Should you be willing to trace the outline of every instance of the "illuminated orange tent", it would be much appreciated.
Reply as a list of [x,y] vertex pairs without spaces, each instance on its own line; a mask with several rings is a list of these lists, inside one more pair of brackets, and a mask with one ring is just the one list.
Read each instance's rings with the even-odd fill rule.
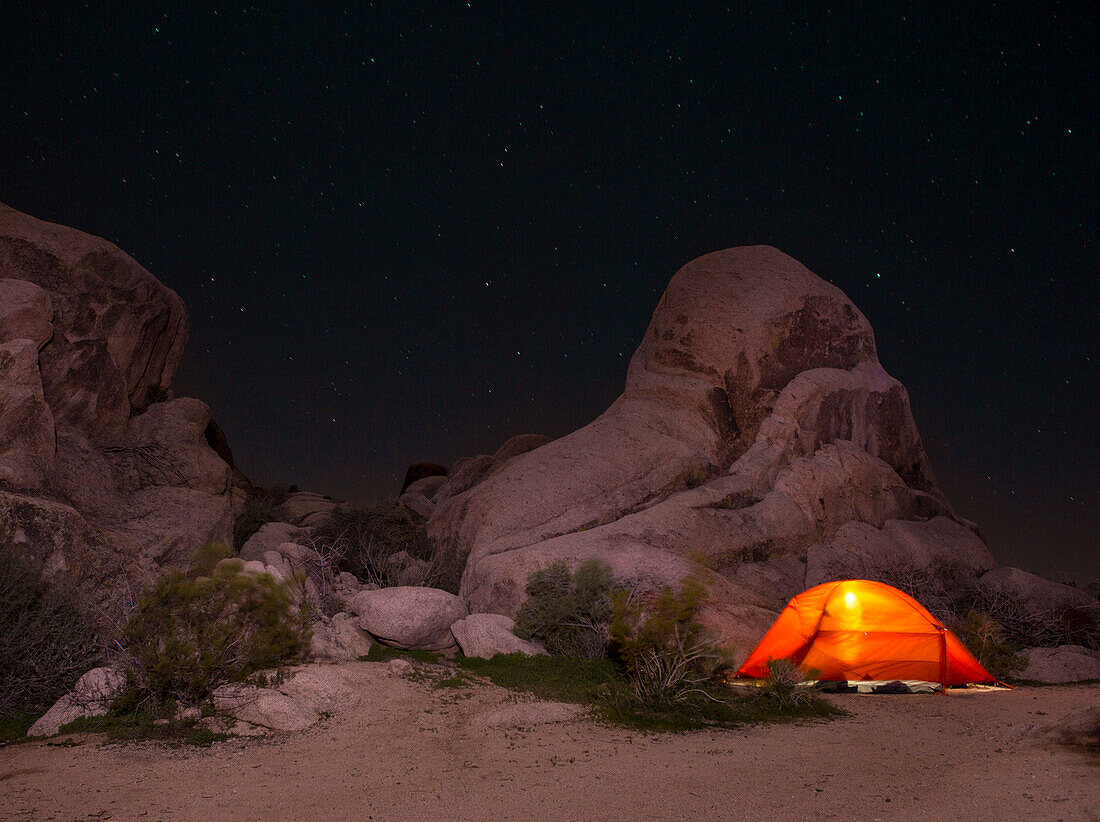
[[956,637],[912,597],[884,583],[862,580],[847,580],[820,584],[793,598],[735,675],[765,679],[769,660],[789,659],[805,670],[817,671],[817,678],[824,681],[916,680],[953,685],[972,683],[995,683],[994,679]]

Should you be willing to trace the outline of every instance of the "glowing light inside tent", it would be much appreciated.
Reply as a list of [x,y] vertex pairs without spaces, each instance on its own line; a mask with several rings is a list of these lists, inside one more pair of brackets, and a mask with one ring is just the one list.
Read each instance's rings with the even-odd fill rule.
[[859,604],[857,596],[851,592],[847,592],[844,597],[845,606],[849,609],[855,609]]

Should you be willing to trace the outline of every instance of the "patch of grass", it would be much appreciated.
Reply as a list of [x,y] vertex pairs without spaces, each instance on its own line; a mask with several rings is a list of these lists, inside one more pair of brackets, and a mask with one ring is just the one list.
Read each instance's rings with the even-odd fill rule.
[[741,725],[814,719],[831,719],[846,713],[816,694],[803,703],[795,705],[784,704],[759,690],[739,689],[716,683],[685,700],[656,708],[639,703],[625,690],[614,695],[603,707],[603,715],[610,721],[640,730],[681,732],[709,728],[733,728]]
[[649,706],[639,701],[618,667],[609,659],[587,660],[559,657],[512,654],[485,659],[459,657],[454,661],[464,669],[490,680],[493,684],[515,691],[532,694],[540,699],[587,705],[599,717],[610,723],[644,731],[687,731],[708,728],[728,728],[748,724],[809,719],[829,719],[845,713],[820,696],[814,695],[801,705],[787,705],[758,689],[734,688],[719,682],[710,683],[688,698],[673,704]]
[[26,733],[38,718],[48,710],[49,705],[42,705],[33,708],[29,708],[0,717],[0,745],[6,744],[18,741],[26,741]]
[[228,734],[218,733],[202,727],[193,722],[162,721],[152,710],[139,710],[134,712],[114,713],[97,717],[81,717],[61,727],[58,733],[103,733],[111,740],[125,742],[158,741],[174,745],[190,745],[202,747],[231,738]]
[[615,665],[608,659],[582,659],[544,655],[530,656],[516,653],[507,655],[499,654],[489,659],[458,657],[455,662],[466,670],[488,679],[494,684],[508,689],[532,694],[541,699],[592,705],[599,701],[611,683],[619,679]]
[[471,673],[461,670],[456,670],[453,672],[442,676],[434,680],[433,686],[440,689],[455,689],[468,688],[477,683],[479,679]]

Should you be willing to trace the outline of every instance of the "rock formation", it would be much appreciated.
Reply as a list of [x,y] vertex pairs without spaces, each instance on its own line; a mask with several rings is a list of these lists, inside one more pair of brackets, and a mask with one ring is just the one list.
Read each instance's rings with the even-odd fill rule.
[[[412,465],[399,501],[425,518],[437,549],[468,557],[460,597],[416,586],[424,561],[396,552],[387,575],[409,586],[373,592],[348,574],[335,574],[312,546],[311,531],[339,514],[340,501],[298,490],[279,501],[279,520],[259,530],[240,552],[249,569],[295,583],[295,595],[319,606],[314,653],[329,660],[360,657],[374,639],[401,647],[482,652],[515,646],[506,628],[522,602],[527,575],[560,559],[576,564],[596,555],[609,563],[619,582],[653,589],[694,575],[710,589],[705,619],[735,655],[753,646],[791,596],[811,585],[839,577],[880,576],[890,570],[934,574],[946,568],[1035,611],[1049,606],[1094,615],[1096,598],[1013,569],[997,569],[976,527],[955,514],[936,484],[903,387],[879,365],[871,325],[844,294],[774,248],[752,247],[715,252],[690,262],[673,277],[631,362],[623,395],[594,422],[556,441],[538,435],[515,436],[494,452],[443,465]],[[170,387],[187,338],[186,310],[178,296],[110,242],[0,206],[0,536],[34,559],[44,576],[64,575],[81,584],[109,623],[118,605],[163,566],[184,564],[209,540],[229,541],[252,487],[235,465],[224,434],[203,401],[173,397]],[[1090,647],[1057,656],[1032,654],[1030,671],[1057,667],[1060,678],[1095,669],[1096,651]]]
[[160,565],[186,561],[206,540],[231,540],[230,467],[214,448],[220,434],[205,403],[192,399],[171,399],[170,386],[188,335],[187,313],[179,297],[113,244],[70,228],[44,222],[0,204],[0,529],[38,562],[46,574],[66,573],[83,582],[101,605],[116,599],[130,585]]
[[711,594],[706,618],[731,648],[747,650],[806,580],[867,573],[879,565],[902,562],[926,566],[948,560],[978,574],[995,564],[974,526],[956,515],[938,488],[914,422],[907,393],[879,364],[871,325],[843,293],[773,247],[745,247],[708,254],[684,266],[671,281],[630,364],[624,394],[599,418],[574,433],[505,459],[479,457],[451,470],[451,477],[428,498],[429,531],[442,549],[469,555],[461,589],[472,611],[516,615],[528,573],[561,558],[575,564],[596,555],[608,561],[619,579],[647,588],[673,583],[689,574],[703,577]]

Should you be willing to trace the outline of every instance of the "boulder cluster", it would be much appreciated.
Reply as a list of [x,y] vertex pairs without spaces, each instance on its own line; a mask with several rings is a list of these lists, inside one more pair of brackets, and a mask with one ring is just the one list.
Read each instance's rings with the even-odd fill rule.
[[[734,656],[748,652],[790,598],[811,585],[837,578],[913,575],[954,580],[1022,602],[1096,612],[1095,596],[1015,569],[998,568],[977,527],[956,513],[937,485],[903,386],[882,368],[869,321],[842,292],[775,248],[756,246],[717,251],[688,263],[672,278],[632,359],[622,394],[597,420],[557,440],[531,434],[511,438],[494,453],[466,458],[449,467],[423,463],[410,469],[399,503],[424,520],[436,551],[466,561],[459,595],[411,584],[381,589],[329,568],[311,540],[312,528],[330,521],[339,501],[299,490],[281,498],[275,518],[244,543],[239,555],[250,570],[296,582],[302,596],[337,604],[316,610],[313,653],[324,660],[356,659],[375,641],[398,647],[481,654],[542,651],[511,633],[530,574],[560,560],[574,566],[595,556],[608,564],[619,583],[645,591],[695,578],[710,593],[702,619]],[[43,577],[64,576],[78,583],[108,622],[161,567],[185,565],[205,542],[230,542],[253,491],[205,402],[174,396],[170,386],[189,332],[182,300],[115,245],[73,229],[44,222],[0,204],[0,536],[33,560]],[[1100,659],[1091,648],[1029,650],[1026,677],[1096,677]],[[415,583],[418,560],[404,555],[388,578]]]

